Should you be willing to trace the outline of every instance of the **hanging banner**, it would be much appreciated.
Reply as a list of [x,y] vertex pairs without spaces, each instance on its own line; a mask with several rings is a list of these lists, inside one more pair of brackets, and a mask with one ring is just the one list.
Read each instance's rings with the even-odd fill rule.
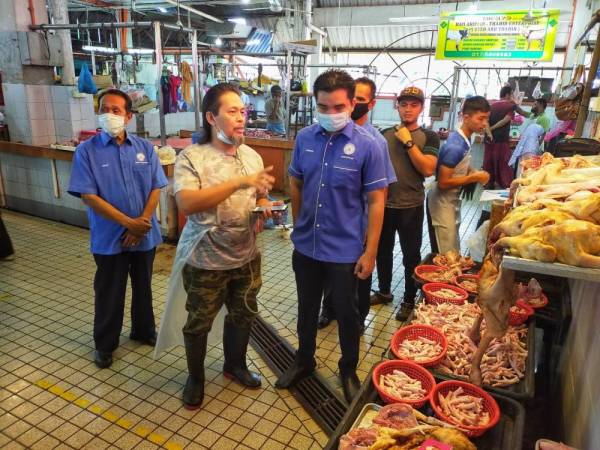
[[442,13],[438,29],[438,44],[436,50],[436,59],[452,59],[457,60],[466,59],[489,60],[522,60],[551,61],[554,53],[556,35],[558,27],[560,11],[556,9],[548,10],[487,11]]

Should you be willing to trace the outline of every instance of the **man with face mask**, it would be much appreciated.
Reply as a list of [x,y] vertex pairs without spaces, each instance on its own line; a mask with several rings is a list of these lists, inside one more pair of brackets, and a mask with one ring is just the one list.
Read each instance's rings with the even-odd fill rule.
[[[292,263],[295,274],[298,294],[298,320],[297,327],[299,346],[293,365],[284,372],[276,383],[276,388],[287,388],[312,372],[317,364],[315,360],[317,325],[320,305],[325,288],[330,289],[333,308],[339,325],[339,339],[342,356],[338,365],[345,398],[350,403],[360,387],[360,381],[355,373],[358,364],[360,319],[356,292],[358,279],[368,279],[374,267],[377,245],[382,224],[387,180],[382,155],[375,140],[361,127],[351,121],[350,116],[355,104],[355,82],[348,73],[338,70],[329,70],[316,78],[313,88],[317,106],[318,123],[305,128],[298,133],[289,170],[294,229],[291,237],[294,245]],[[366,226],[363,217],[367,206],[369,211]],[[368,198],[366,207],[364,196]]]
[[371,304],[389,303],[394,299],[391,290],[393,263],[393,252],[397,233],[398,234],[403,256],[405,286],[402,304],[396,316],[397,320],[405,321],[413,308],[417,289],[412,276],[414,269],[420,262],[424,213],[424,179],[434,174],[439,146],[439,139],[436,133],[421,127],[418,122],[424,103],[424,92],[417,87],[412,86],[404,89],[397,98],[397,106],[402,124],[384,131],[383,135],[387,142],[390,156],[398,182],[390,184],[386,203],[384,221],[377,256],[377,266],[379,290],[371,297]]
[[112,363],[112,353],[118,346],[123,320],[127,279],[130,274],[132,285],[131,321],[130,339],[154,346],[156,339],[155,323],[152,305],[151,279],[155,249],[161,242],[161,234],[155,214],[161,188],[167,185],[167,180],[151,143],[126,132],[125,127],[132,117],[131,98],[121,90],[109,89],[101,95],[99,101],[99,122],[103,132],[78,145],[75,154],[68,192],[81,199],[87,205],[91,239],[91,251],[97,266],[94,282],[95,298],[94,339],[96,348],[94,359],[97,366],[101,368],[109,367]]
[[[387,182],[390,184],[396,182],[396,176],[389,156],[387,142],[379,130],[374,127],[369,120],[369,113],[375,106],[376,85],[372,80],[366,77],[362,77],[355,80],[356,86],[355,97],[356,103],[351,114],[351,118],[355,124],[359,125],[365,129],[375,140],[378,144],[378,148],[381,152],[385,166]],[[364,280],[359,279],[358,284],[358,292],[359,310],[361,321],[361,335],[365,325],[365,321],[370,309],[370,299],[372,280],[371,276]],[[318,324],[319,328],[324,328],[335,318],[330,295],[326,295],[323,301],[323,305]],[[365,214],[365,230],[367,218]],[[366,214],[368,208],[365,207]]]

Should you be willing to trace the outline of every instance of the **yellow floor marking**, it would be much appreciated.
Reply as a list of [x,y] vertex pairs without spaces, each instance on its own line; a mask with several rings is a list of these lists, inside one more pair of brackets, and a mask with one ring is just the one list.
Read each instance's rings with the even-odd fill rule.
[[[115,423],[119,426],[127,430],[131,430],[134,424],[128,419],[120,417],[114,413],[99,406],[84,398],[80,397],[69,391],[64,390],[59,385],[53,385],[50,381],[43,379],[35,381],[35,385],[56,395],[78,406],[104,418],[109,421]],[[182,450],[183,447],[178,442],[167,441],[167,438],[160,434],[152,432],[152,430],[144,426],[137,426],[132,431],[141,438],[145,438],[154,443],[160,445],[164,444],[164,447],[170,450]]]

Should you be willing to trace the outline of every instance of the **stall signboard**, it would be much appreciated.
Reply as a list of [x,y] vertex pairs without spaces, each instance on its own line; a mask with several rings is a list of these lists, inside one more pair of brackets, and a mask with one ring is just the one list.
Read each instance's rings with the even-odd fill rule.
[[461,12],[442,13],[438,29],[438,44],[436,50],[436,59],[506,60],[522,60],[551,61],[554,53],[556,35],[558,27],[560,10],[555,9],[549,10],[524,10]]

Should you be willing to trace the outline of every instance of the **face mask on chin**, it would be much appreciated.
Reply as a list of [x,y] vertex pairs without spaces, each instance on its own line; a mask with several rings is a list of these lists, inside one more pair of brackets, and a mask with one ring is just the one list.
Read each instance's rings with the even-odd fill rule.
[[369,110],[368,105],[369,107],[369,103],[356,103],[354,109],[351,114],[351,119],[355,121],[361,118],[366,114],[367,114]]
[[215,126],[217,130],[217,138],[224,143],[228,145],[233,145],[231,146],[239,147],[244,141],[244,137],[239,138],[231,137],[227,136],[223,131],[223,130]]
[[317,113],[317,118],[318,122],[326,131],[331,132],[335,132],[339,131],[345,127],[348,123],[349,119],[349,113],[345,112],[331,114]]
[[98,119],[101,128],[108,134],[112,137],[116,137],[120,135],[125,129],[125,118],[126,117],[110,113],[106,113],[99,116]]

